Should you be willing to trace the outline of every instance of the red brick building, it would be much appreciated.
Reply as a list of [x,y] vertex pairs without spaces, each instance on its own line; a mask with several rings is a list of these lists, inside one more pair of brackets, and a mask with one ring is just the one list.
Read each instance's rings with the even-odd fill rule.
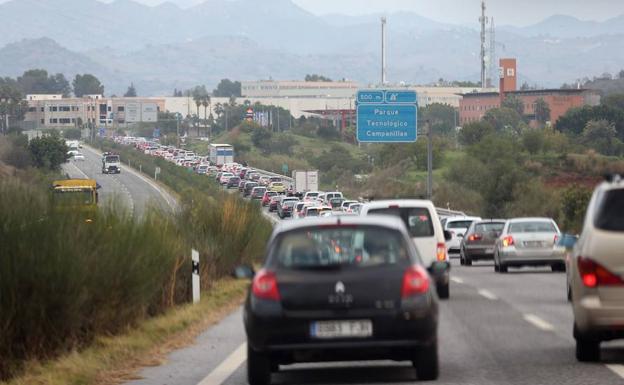
[[[513,96],[518,97],[524,104],[524,114],[529,120],[531,124],[535,124],[535,105],[537,100],[541,98],[547,103],[551,111],[550,122],[554,123],[571,108],[587,105],[597,105],[600,101],[600,97],[595,91],[583,89],[547,89],[541,90],[507,91],[502,97]],[[493,108],[499,108],[501,104],[501,95],[497,92],[490,93],[475,93],[463,94],[460,101],[459,114],[461,125],[481,120],[487,111]]]

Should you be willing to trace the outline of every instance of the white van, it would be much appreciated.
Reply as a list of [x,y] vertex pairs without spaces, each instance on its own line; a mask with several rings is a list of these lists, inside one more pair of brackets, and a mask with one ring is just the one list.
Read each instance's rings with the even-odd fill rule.
[[436,282],[438,296],[445,299],[449,297],[449,280],[450,264],[445,242],[445,234],[433,203],[427,200],[388,200],[384,201],[376,201],[364,204],[361,209],[360,215],[388,215],[400,217],[403,221],[422,258],[425,265],[429,267],[429,271]]

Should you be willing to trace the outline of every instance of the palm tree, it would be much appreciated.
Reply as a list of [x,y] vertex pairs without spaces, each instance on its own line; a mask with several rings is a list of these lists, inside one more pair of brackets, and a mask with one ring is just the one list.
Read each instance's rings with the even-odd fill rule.
[[205,128],[207,124],[207,108],[209,104],[209,96],[207,95],[203,95],[201,99],[201,104],[204,108],[204,119],[203,124]]
[[202,104],[202,97],[200,94],[196,93],[193,96],[197,109],[197,119],[196,121],[197,135],[199,138],[199,118],[200,116],[199,109]]

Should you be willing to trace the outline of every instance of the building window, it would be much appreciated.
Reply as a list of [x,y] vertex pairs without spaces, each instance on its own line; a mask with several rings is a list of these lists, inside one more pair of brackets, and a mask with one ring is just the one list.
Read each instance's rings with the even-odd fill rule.
[[28,110],[28,112],[34,112],[36,111],[36,107],[29,107]]
[[41,107],[40,111],[43,112],[45,111],[45,108],[43,107]]
[[59,121],[60,124],[69,124],[71,123],[71,119],[69,118],[60,118]]
[[108,106],[108,111],[111,112],[112,110],[112,106]]
[[41,119],[40,122],[43,126],[45,124],[45,120],[43,119]]
[[71,110],[69,106],[59,106],[58,110],[62,112],[69,112]]
[[117,108],[117,112],[123,112],[125,111],[125,107],[123,106],[118,106]]
[[76,123],[76,119],[74,118],[72,118],[71,121],[72,124],[75,124]]
[[59,109],[55,106],[51,106],[50,108],[49,106],[49,111],[51,112],[55,112]]
[[50,124],[56,124],[58,123],[58,119],[54,118],[52,118],[49,120]]

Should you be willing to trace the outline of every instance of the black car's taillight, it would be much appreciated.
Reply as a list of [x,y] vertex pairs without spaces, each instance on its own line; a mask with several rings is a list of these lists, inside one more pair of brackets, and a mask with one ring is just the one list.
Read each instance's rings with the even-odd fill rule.
[[404,298],[409,297],[413,295],[424,294],[429,290],[430,283],[430,279],[428,274],[426,270],[420,266],[416,265],[410,267],[405,271],[403,279],[402,292],[402,297]]
[[277,284],[275,273],[262,269],[255,276],[252,283],[252,292],[255,297],[262,299],[276,301],[280,301],[280,295]]

